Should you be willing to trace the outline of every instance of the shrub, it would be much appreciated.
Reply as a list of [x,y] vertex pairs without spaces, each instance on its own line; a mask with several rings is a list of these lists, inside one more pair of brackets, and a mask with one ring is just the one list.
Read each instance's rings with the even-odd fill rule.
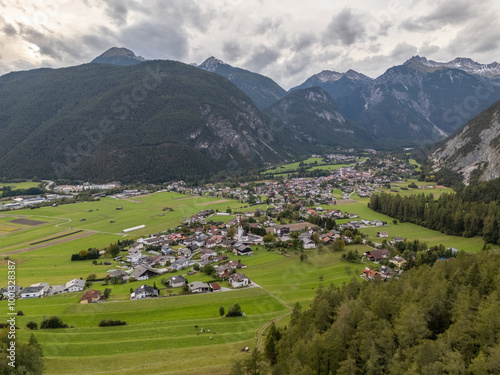
[[38,329],[38,325],[37,323],[33,321],[29,321],[26,325],[27,328],[31,330],[36,330]]
[[243,315],[243,313],[239,304],[237,302],[235,305],[230,308],[226,316],[227,317],[238,317]]
[[24,312],[21,310],[20,309],[17,313],[17,316],[24,316]]
[[40,325],[40,329],[51,329],[64,328],[68,328],[68,325],[63,323],[62,319],[58,316],[53,316],[49,318],[46,318],[42,321]]
[[108,319],[109,320],[101,320],[99,323],[99,327],[114,326],[119,326],[128,324],[125,321]]

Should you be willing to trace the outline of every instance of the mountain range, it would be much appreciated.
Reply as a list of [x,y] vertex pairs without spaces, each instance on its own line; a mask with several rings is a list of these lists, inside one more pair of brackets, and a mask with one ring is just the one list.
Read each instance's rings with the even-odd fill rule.
[[[0,78],[0,170],[3,176],[11,178],[41,177],[45,178],[143,180],[156,181],[189,176],[198,178],[226,171],[236,172],[260,167],[310,153],[329,151],[337,147],[395,148],[401,146],[416,146],[442,140],[500,98],[500,69],[497,63],[484,65],[465,58],[458,58],[444,64],[416,56],[373,79],[352,70],[342,73],[325,70],[308,78],[287,92],[270,78],[244,69],[233,67],[212,56],[195,66],[167,60],[146,60],[125,48],[111,48],[88,64],[60,69],[40,69],[6,74]],[[470,122],[467,129],[473,133],[478,122]]]
[[283,128],[270,126],[270,119],[256,108],[252,101],[234,85],[222,76],[178,62],[159,60],[126,66],[94,63],[59,69],[39,69],[23,72],[10,73],[0,77],[0,170],[3,176],[14,178],[30,177],[79,179],[83,180],[160,181],[172,179],[201,178],[223,171],[240,171],[261,167],[266,163],[275,163],[310,151]]
[[350,95],[358,89],[360,89],[370,84],[374,80],[366,76],[353,70],[349,70],[345,73],[341,73],[325,70],[308,78],[305,82],[298,86],[291,88],[290,91],[317,86],[328,92],[333,99],[336,99]]
[[500,99],[500,83],[499,79],[473,73],[468,64],[462,70],[458,64],[444,64],[440,66],[434,65],[430,68],[426,59],[417,56],[410,59],[403,64],[389,69],[366,86],[345,97],[337,99],[339,107],[346,116],[375,136],[378,143],[389,142],[401,145],[413,145],[438,141],[452,134],[469,120],[496,101]]
[[214,57],[210,57],[197,67],[207,71],[216,73],[223,76],[236,85],[241,90],[247,94],[258,108],[262,109],[270,105],[285,95],[287,92],[271,79],[260,74],[251,72],[240,68],[236,68],[229,65]]
[[368,145],[370,139],[369,135],[348,119],[341,113],[332,97],[325,91],[319,87],[315,86],[310,88],[298,89],[290,92],[284,97],[265,109],[265,112],[273,119],[278,119],[287,127],[297,132],[301,139],[316,146],[326,146],[324,147],[339,145],[347,147],[364,147]]

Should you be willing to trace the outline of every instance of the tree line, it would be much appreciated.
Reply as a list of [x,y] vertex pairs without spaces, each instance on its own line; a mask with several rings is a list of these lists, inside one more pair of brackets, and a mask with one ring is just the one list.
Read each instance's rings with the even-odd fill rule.
[[[499,373],[500,343],[500,299],[499,295],[500,283],[500,254],[490,251],[484,251],[476,256],[462,252],[455,258],[435,262],[432,266],[425,264],[405,272],[399,279],[391,279],[384,282],[360,282],[355,278],[341,286],[320,287],[310,308],[305,310],[297,303],[294,307],[289,325],[281,328],[272,327],[268,333],[264,352],[258,360],[260,364],[255,366],[260,374],[316,374],[320,375],[339,374],[489,374]],[[239,373],[252,373],[249,366]],[[234,364],[233,374],[237,373],[238,366]]]
[[482,236],[486,243],[500,243],[500,179],[485,183],[481,183],[471,187],[467,187],[455,194],[442,194],[436,201],[432,194],[427,195],[423,194],[407,196],[393,195],[385,193],[372,195],[369,205],[371,209],[395,218],[403,222],[411,222],[446,234],[467,237]]

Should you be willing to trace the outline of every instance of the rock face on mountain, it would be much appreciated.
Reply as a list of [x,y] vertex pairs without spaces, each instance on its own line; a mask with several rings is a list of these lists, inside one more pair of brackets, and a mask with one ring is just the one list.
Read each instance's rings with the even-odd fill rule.
[[379,144],[390,142],[395,145],[415,145],[421,143],[438,141],[453,133],[470,119],[496,101],[500,99],[500,81],[495,78],[496,63],[485,66],[473,63],[466,59],[456,59],[449,63],[434,63],[418,56],[412,58],[402,65],[393,67],[364,87],[345,97],[336,100],[343,113],[361,127],[375,136]]
[[466,183],[474,170],[480,173],[480,180],[490,180],[500,177],[500,101],[499,101],[470,121],[454,135],[438,146],[431,156],[434,162],[434,168],[438,170],[443,167],[447,167],[462,173]]
[[451,61],[447,62],[436,62],[417,55],[409,60],[404,64],[411,65],[417,69],[421,69],[425,71],[433,71],[446,68],[462,70],[468,73],[494,79],[500,78],[500,64],[496,62],[489,64],[481,64],[469,58],[462,58],[458,57]]
[[321,88],[325,91],[334,99],[347,96],[351,94],[355,91],[364,87],[371,83],[374,80],[366,76],[353,70],[349,70],[345,73],[341,73],[325,70],[308,78],[304,83],[289,90],[290,91],[312,87],[316,86]]
[[199,178],[227,171],[235,172],[261,166],[265,163],[281,161],[298,154],[303,146],[290,135],[289,129],[271,126],[270,120],[257,109],[249,98],[233,84],[221,76],[184,64],[172,61],[148,61],[131,66],[121,66],[106,64],[89,64],[59,69],[41,69],[6,74],[0,78],[0,176],[11,178],[29,178],[35,176],[48,179],[62,178],[83,180],[162,181],[173,179]]
[[343,115],[338,108],[335,102],[327,92],[318,87],[310,87],[312,88],[298,89],[293,91],[269,107],[264,110],[272,119],[279,119],[287,126],[297,131],[301,138],[306,141],[316,145],[331,146],[362,147],[367,144],[367,139],[366,134]]
[[146,60],[143,57],[135,55],[131,50],[124,48],[113,47],[108,50],[102,54],[91,61],[91,63],[112,64],[117,65],[121,65],[126,66],[138,64]]
[[249,96],[258,108],[262,109],[268,106],[285,95],[287,92],[271,79],[265,76],[242,69],[231,66],[214,57],[210,57],[197,67],[201,69],[216,73],[225,77],[232,82],[242,91]]

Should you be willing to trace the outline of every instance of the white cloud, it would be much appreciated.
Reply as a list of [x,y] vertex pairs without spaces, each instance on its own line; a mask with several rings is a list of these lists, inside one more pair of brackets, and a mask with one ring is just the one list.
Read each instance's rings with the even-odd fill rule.
[[498,54],[499,16],[500,3],[488,0],[479,4],[466,0],[406,1],[383,0],[379,2],[364,0],[354,2],[347,0],[306,2],[295,0],[266,2],[255,0],[213,0],[209,2],[201,0],[126,0],[122,1],[112,0],[45,0],[42,7],[29,0],[1,0],[0,5],[0,74],[15,70],[46,66],[59,67],[88,62],[112,46],[124,46],[147,58],[165,58],[198,63],[212,55],[223,59],[232,65],[255,71],[269,76],[286,88],[299,84],[311,75],[325,69],[340,71],[353,69],[372,77],[382,74],[390,66],[402,63],[416,53],[434,60],[450,60],[458,56],[469,57],[485,64],[494,61]]

